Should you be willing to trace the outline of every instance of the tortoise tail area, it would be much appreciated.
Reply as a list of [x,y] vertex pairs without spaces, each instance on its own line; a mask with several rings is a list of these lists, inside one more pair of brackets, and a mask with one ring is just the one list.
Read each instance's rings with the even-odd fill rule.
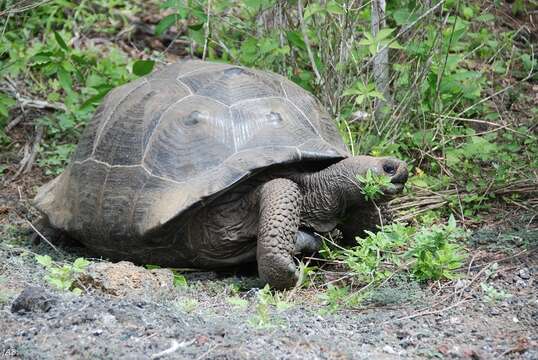
[[69,200],[66,195],[67,185],[70,170],[69,169],[57,177],[40,187],[37,194],[32,203],[44,216],[50,225],[51,226],[57,229],[65,229],[73,217],[72,208],[71,204],[68,204]]

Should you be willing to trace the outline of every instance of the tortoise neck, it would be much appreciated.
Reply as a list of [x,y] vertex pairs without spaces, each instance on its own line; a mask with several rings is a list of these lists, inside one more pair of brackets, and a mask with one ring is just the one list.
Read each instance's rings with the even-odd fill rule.
[[346,174],[341,164],[336,163],[320,171],[313,173],[302,174],[297,180],[303,189],[302,220],[305,226],[310,227],[317,231],[322,232],[331,231],[341,220],[344,216],[351,196],[349,188],[354,186]]

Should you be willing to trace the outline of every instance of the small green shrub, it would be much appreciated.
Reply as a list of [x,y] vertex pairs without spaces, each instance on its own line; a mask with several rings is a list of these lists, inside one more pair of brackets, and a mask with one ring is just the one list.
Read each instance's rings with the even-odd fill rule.
[[238,296],[227,297],[227,302],[231,305],[241,310],[245,310],[248,306],[249,303],[248,300],[241,298]]
[[82,290],[76,286],[76,280],[78,275],[84,272],[87,267],[90,263],[89,261],[83,258],[78,258],[71,264],[58,265],[53,262],[50,256],[46,255],[36,255],[35,258],[40,265],[44,266],[48,273],[45,277],[45,280],[51,285],[59,290],[70,291],[78,295],[82,294]]
[[276,318],[275,320],[271,313],[271,309],[274,307],[279,313],[290,308],[294,305],[284,298],[283,293],[277,292],[272,292],[268,284],[258,292],[258,300],[255,307],[256,314],[250,321],[251,324],[257,327],[271,327],[275,325]]
[[[357,238],[357,245],[351,248],[343,250],[338,256],[362,283],[379,282],[387,277],[402,263],[404,259],[402,250],[404,246],[409,246],[411,233],[414,229],[398,224],[393,224],[384,228],[384,231],[379,231],[375,233],[368,231],[366,232],[368,236],[364,238]],[[390,264],[389,268],[384,265]]]
[[351,292],[349,287],[346,286],[342,287],[335,286],[330,284],[325,291],[318,296],[320,300],[322,300],[324,307],[319,310],[320,315],[324,315],[331,314],[336,312],[342,308],[346,308],[355,307],[361,304],[361,303],[366,297],[368,293]]
[[430,227],[424,227],[414,235],[414,240],[412,245],[406,254],[407,257],[411,257],[416,260],[411,266],[411,272],[414,278],[420,281],[448,279],[452,279],[456,276],[454,271],[461,267],[465,258],[461,247],[455,243],[466,236],[465,231],[457,226],[455,219],[451,216],[447,225],[433,225]]
[[447,225],[428,225],[417,228],[400,224],[394,224],[384,227],[382,231],[374,232],[366,231],[367,236],[363,238],[357,237],[357,245],[347,249],[333,249],[325,244],[320,254],[331,260],[337,260],[344,264],[361,283],[368,284],[377,284],[391,276],[397,271],[404,272],[413,279],[420,281],[447,279],[453,279],[456,275],[455,271],[462,266],[465,258],[463,250],[457,243],[465,238],[467,234],[464,230],[458,227],[454,218],[450,217]]
[[493,286],[486,283],[481,283],[481,289],[485,300],[490,303],[494,303],[502,301],[508,299],[512,297],[512,295],[508,293],[503,290],[499,290],[494,287]]

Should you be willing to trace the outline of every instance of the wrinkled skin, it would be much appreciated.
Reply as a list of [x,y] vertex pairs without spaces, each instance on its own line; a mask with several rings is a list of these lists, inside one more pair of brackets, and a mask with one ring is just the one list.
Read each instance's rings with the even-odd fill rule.
[[398,159],[358,156],[345,159],[321,171],[301,173],[293,172],[272,173],[268,179],[262,178],[257,181],[248,181],[220,197],[210,206],[206,206],[188,221],[186,229],[176,234],[187,239],[187,248],[182,251],[192,254],[190,266],[215,268],[257,260],[260,277],[275,288],[288,288],[294,286],[298,276],[293,257],[299,253],[311,253],[319,250],[321,243],[314,233],[322,233],[338,228],[342,231],[345,243],[353,243],[355,236],[366,230],[373,229],[378,222],[378,214],[372,203],[365,200],[356,176],[365,174],[369,170],[379,175],[390,176],[392,185],[383,191],[386,195],[392,195],[401,191],[408,177],[406,164]]

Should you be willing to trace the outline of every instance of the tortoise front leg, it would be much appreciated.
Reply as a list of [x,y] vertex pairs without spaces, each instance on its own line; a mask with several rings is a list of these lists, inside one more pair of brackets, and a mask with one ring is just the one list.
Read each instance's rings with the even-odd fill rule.
[[257,246],[257,259],[259,276],[271,286],[278,289],[293,287],[297,283],[298,273],[293,258],[296,236],[299,228],[302,197],[298,185],[291,180],[283,179],[274,179],[263,185],[260,195],[260,215]]

